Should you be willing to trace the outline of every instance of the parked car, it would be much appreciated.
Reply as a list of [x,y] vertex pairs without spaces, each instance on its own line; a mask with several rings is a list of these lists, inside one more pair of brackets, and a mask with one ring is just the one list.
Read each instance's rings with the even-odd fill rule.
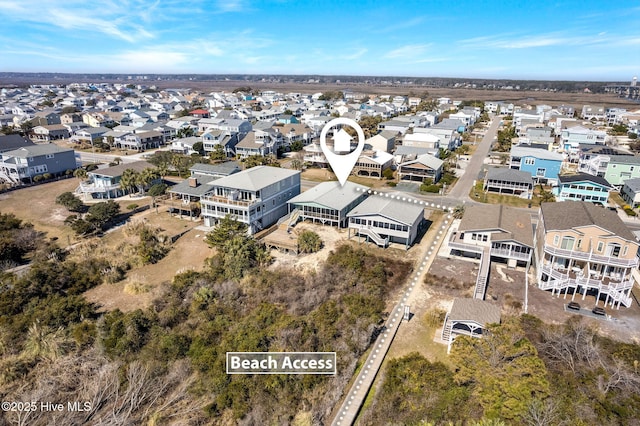
[[592,309],[592,313],[596,315],[606,316],[606,312],[603,308],[599,307],[595,307]]
[[567,309],[572,310],[579,311],[581,308],[579,304],[580,303],[575,302],[571,302],[567,304]]

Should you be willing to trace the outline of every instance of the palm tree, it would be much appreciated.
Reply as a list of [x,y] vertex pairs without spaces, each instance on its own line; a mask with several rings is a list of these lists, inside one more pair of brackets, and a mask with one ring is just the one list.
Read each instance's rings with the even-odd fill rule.
[[63,329],[61,328],[55,331],[51,331],[48,327],[42,327],[38,320],[29,327],[24,347],[24,353],[33,358],[45,358],[53,360],[57,358],[61,355],[64,342],[64,338],[62,334]]
[[88,175],[86,170],[83,168],[79,168],[74,171],[73,175],[79,179],[81,181],[86,179]]
[[151,183],[155,180],[159,178],[159,174],[155,168],[145,168],[138,176],[138,186],[142,195],[144,195],[145,188],[149,187]]
[[132,169],[126,169],[123,173],[120,179],[120,187],[126,194],[128,191],[130,196],[132,191],[137,187],[139,180],[139,175],[140,173]]

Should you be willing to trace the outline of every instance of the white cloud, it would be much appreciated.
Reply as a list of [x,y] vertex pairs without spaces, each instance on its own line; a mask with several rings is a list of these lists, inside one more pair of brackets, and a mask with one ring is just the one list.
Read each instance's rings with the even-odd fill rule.
[[429,48],[430,44],[412,44],[410,45],[406,45],[395,49],[388,52],[383,56],[386,58],[400,58],[411,59],[422,54]]
[[[63,3],[55,0],[25,1],[17,2],[0,0],[0,17],[13,21],[26,22],[82,32],[100,33],[129,42],[137,42],[143,39],[149,39],[155,36],[139,22],[150,20],[149,13],[156,5],[149,6],[146,2],[114,2],[107,0],[96,0],[91,3],[75,0],[67,1]],[[83,34],[77,34],[80,38]]]
[[341,56],[342,59],[347,60],[353,60],[357,59],[361,57],[368,52],[368,48],[361,48],[359,49],[358,49],[352,53]]

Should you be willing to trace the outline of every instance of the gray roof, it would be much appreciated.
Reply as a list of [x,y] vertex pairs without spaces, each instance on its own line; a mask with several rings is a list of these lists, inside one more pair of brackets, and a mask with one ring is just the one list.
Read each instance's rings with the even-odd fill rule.
[[596,175],[592,175],[585,173],[578,173],[573,175],[559,175],[557,180],[561,183],[590,182],[604,186],[610,188],[612,187],[610,183],[604,178]]
[[486,179],[518,183],[533,184],[531,173],[529,172],[506,168],[489,167],[487,171]]
[[531,222],[531,217],[528,212],[510,207],[497,204],[474,204],[466,207],[463,217],[458,228],[460,232],[488,230],[503,230],[502,235],[492,238],[494,240],[514,240],[526,246],[533,247],[533,232]]
[[192,166],[189,170],[192,172],[204,175],[228,175],[239,172],[240,168],[238,163],[234,161],[228,161],[220,163],[212,164],[197,163]]
[[640,157],[633,155],[611,155],[610,158],[609,164],[615,163],[616,164],[634,164],[632,165],[640,164]]
[[640,178],[631,178],[633,179],[629,179],[625,180],[624,185],[628,187],[632,192],[636,193],[640,192]]
[[121,176],[125,170],[130,169],[140,172],[148,168],[154,169],[156,167],[154,165],[146,161],[135,161],[137,162],[126,163],[122,163],[118,165],[101,169],[94,170],[88,173],[89,175],[93,174],[95,175],[115,177]]
[[406,166],[412,164],[419,163],[432,169],[437,170],[442,167],[444,162],[438,158],[432,155],[428,154],[419,155],[415,160],[411,160],[401,164],[401,166]]
[[397,155],[414,155],[419,156],[425,154],[429,154],[438,150],[435,149],[419,147],[413,147],[402,145],[397,147],[394,154]]
[[0,151],[7,151],[16,149],[25,146],[31,146],[35,144],[30,140],[18,134],[2,135],[0,133]]
[[184,194],[192,196],[201,197],[205,195],[206,193],[211,192],[214,183],[217,178],[210,176],[196,175],[191,177],[196,177],[196,186],[192,187],[190,183],[190,179],[186,179],[183,181],[171,187],[167,192],[179,194]]
[[564,157],[562,154],[542,149],[527,147],[519,145],[511,147],[511,156],[516,157],[533,157],[541,159],[551,160],[558,161],[563,161]]
[[449,321],[473,321],[484,326],[493,323],[500,323],[501,312],[499,307],[488,302],[479,299],[463,298],[455,298],[449,316]]
[[39,156],[64,152],[72,152],[75,150],[68,148],[63,148],[51,143],[46,144],[36,144],[27,146],[9,151],[3,153],[4,156],[9,156],[22,158]]
[[465,123],[461,120],[457,119],[446,118],[444,119],[433,126],[435,128],[454,130],[456,130],[460,127],[464,127]]
[[422,217],[424,214],[424,208],[410,203],[394,199],[378,196],[369,197],[348,213],[348,217],[378,214],[403,224],[410,225],[414,223],[417,217]]
[[257,166],[219,179],[215,182],[215,186],[220,186],[242,190],[255,191],[260,190],[277,182],[295,175],[300,175],[299,171],[267,166]]
[[558,203],[542,203],[541,208],[542,218],[544,222],[545,231],[574,229],[581,227],[595,225],[609,232],[629,241],[635,241],[635,237],[615,212],[589,202],[573,201],[567,201]]
[[293,204],[299,204],[314,203],[326,207],[330,209],[341,210],[363,195],[363,192],[356,190],[359,186],[349,181],[345,182],[345,186],[341,186],[336,180],[329,182],[323,182],[289,200],[288,203]]

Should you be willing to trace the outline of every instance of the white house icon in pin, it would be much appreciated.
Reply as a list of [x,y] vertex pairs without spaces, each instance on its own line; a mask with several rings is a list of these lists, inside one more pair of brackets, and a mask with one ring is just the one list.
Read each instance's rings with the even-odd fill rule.
[[343,129],[341,129],[333,136],[334,146],[334,152],[342,152],[342,153],[351,151],[351,141],[352,137]]

